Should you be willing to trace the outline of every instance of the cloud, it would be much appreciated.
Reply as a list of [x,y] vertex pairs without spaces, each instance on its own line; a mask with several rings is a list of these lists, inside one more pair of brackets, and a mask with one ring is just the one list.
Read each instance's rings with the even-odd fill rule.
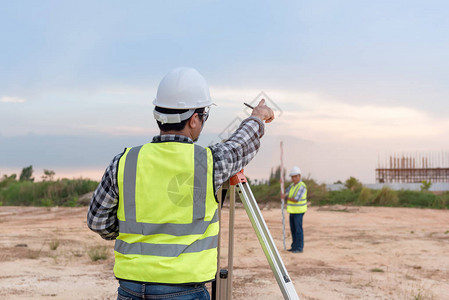
[[5,96],[0,98],[0,102],[9,103],[22,103],[26,102],[26,100],[22,98],[17,97]]
[[317,93],[281,92],[283,93],[272,92],[272,99],[284,110],[284,114],[277,120],[278,126],[282,131],[292,132],[296,136],[314,141],[370,140],[417,139],[437,140],[446,134],[449,127],[449,120],[445,118],[438,118],[425,111],[403,106],[392,106],[372,104],[368,105],[361,105],[351,104],[336,100],[329,96]]
[[[315,142],[352,142],[364,141],[373,144],[391,143],[393,141],[400,143],[412,143],[419,140],[427,144],[446,148],[449,144],[441,141],[441,137],[449,133],[449,119],[439,117],[426,110],[418,109],[411,106],[393,105],[393,98],[388,101],[384,99],[368,104],[361,102],[357,104],[347,102],[343,99],[337,99],[331,95],[312,91],[268,89],[264,91],[274,104],[282,110],[282,114],[271,124],[267,127],[267,131],[280,132],[303,139]],[[227,113],[218,116],[219,121],[212,119],[208,125],[209,132],[213,132],[223,130],[223,124],[228,124],[236,116],[245,117],[242,112],[244,108],[243,101],[249,102],[262,91],[254,89],[235,89],[219,86],[211,88],[211,93],[219,106],[213,110]],[[224,115],[227,121],[223,121]]]

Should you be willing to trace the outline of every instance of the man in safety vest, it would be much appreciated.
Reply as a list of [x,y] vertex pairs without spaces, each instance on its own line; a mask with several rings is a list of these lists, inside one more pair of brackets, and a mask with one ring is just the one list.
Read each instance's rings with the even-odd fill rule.
[[296,253],[302,253],[304,246],[303,221],[303,217],[307,209],[307,187],[305,183],[301,180],[301,171],[299,167],[294,166],[291,171],[289,175],[291,176],[292,182],[286,190],[286,194],[282,195],[282,199],[283,198],[287,197],[287,211],[290,215],[290,226],[292,237],[292,241],[291,248],[287,250]]
[[257,153],[264,130],[264,121],[268,123],[274,119],[273,111],[262,100],[253,110],[251,116],[243,121],[238,129],[224,142],[204,148],[195,144],[209,115],[209,107],[213,105],[206,80],[194,68],[178,68],[169,72],[159,84],[153,114],[160,130],[160,135],[153,137],[152,142],[136,147],[128,148],[113,158],[93,196],[88,210],[87,221],[88,227],[105,239],[116,240],[114,249],[115,257],[114,273],[119,282],[118,299],[211,299],[204,283],[214,280],[217,269],[217,251],[219,226],[217,212],[218,206],[215,194],[223,183],[249,163]]

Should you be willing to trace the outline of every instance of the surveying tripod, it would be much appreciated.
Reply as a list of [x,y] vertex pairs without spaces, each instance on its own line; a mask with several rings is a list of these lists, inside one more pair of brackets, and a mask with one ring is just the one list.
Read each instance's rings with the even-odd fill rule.
[[221,212],[222,202],[229,188],[230,194],[229,227],[228,262],[228,269],[220,269],[220,238],[218,248],[218,270],[215,281],[212,286],[212,300],[230,300],[232,296],[233,255],[234,241],[234,226],[235,204],[235,188],[237,188],[237,192],[249,218],[258,238],[260,244],[276,279],[284,298],[290,300],[299,299],[293,284],[289,276],[276,247],[256,201],[245,176],[242,170],[225,183],[219,191],[217,195],[219,203],[219,214],[221,222]]

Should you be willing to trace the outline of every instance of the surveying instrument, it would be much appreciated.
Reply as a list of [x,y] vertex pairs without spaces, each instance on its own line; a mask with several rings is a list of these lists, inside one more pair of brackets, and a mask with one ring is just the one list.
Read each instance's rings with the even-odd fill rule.
[[216,195],[219,202],[219,209],[220,227],[221,225],[221,211],[222,203],[228,190],[230,191],[229,228],[228,263],[227,269],[220,269],[220,237],[218,248],[218,270],[215,281],[212,285],[212,300],[230,300],[232,296],[233,259],[234,237],[235,198],[235,188],[239,196],[258,238],[260,244],[275,277],[284,298],[291,300],[299,299],[291,279],[285,267],[266,224],[245,176],[244,177],[243,170],[232,177],[228,182],[224,183]]

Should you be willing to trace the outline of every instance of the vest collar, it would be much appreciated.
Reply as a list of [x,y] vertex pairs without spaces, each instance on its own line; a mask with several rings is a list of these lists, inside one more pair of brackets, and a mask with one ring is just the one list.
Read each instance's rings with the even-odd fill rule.
[[297,184],[292,183],[293,186],[295,186],[299,185],[302,181],[301,179]]
[[193,140],[188,137],[181,135],[169,134],[165,134],[167,135],[160,135],[154,136],[152,141],[153,143],[168,142],[174,142],[189,143],[193,144]]

